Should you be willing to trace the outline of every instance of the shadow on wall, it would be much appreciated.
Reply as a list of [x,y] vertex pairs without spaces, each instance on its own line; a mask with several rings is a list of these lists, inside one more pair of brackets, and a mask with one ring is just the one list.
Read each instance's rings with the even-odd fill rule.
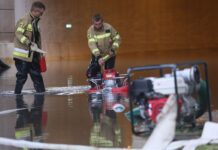
[[6,64],[0,59],[0,76],[1,74],[2,73],[6,70],[10,68],[11,67]]
[[10,67],[6,64],[11,64],[13,59],[12,58],[12,54],[14,46],[14,44],[12,43],[0,43],[0,72],[1,72],[9,68]]

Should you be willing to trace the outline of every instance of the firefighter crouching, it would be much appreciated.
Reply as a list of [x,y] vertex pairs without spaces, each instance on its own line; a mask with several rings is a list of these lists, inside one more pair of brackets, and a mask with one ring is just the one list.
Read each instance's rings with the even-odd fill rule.
[[[95,14],[92,19],[93,25],[91,25],[87,32],[88,44],[92,54],[92,59],[87,71],[87,77],[90,78],[95,78],[101,71],[101,66],[103,66],[105,70],[106,69],[110,69],[114,68],[115,65],[116,53],[117,48],[119,48],[121,40],[119,33],[109,24],[104,22],[102,16],[99,14]],[[95,86],[92,83],[91,86]]]
[[32,4],[31,8],[30,13],[29,13],[19,20],[17,21],[15,31],[15,35],[14,44],[15,46],[13,54],[14,59],[17,70],[16,79],[15,94],[20,94],[29,74],[33,82],[34,87],[37,93],[38,92],[44,92],[45,90],[43,79],[40,70],[39,61],[40,57],[40,53],[33,51],[39,48],[40,50],[41,48],[41,41],[39,28],[38,23],[40,19],[40,18],[45,10],[45,5],[42,3],[37,1]]

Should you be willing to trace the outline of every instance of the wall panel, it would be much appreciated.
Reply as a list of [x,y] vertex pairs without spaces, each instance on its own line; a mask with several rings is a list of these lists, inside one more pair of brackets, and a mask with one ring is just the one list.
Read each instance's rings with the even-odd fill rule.
[[[111,23],[120,33],[122,38],[122,43],[121,47],[118,51],[118,58],[128,56],[129,64],[135,65],[135,60],[139,57],[145,57],[146,61],[145,62],[141,61],[140,65],[160,63],[172,63],[180,61],[203,60],[208,61],[210,70],[209,71],[213,95],[218,96],[215,91],[217,91],[218,87],[216,77],[218,73],[215,68],[217,67],[218,60],[214,60],[218,55],[217,47],[218,49],[218,14],[217,12],[218,4],[216,0],[158,0],[103,0],[48,0],[41,0],[46,4],[47,9],[42,19],[41,27],[43,38],[43,48],[48,51],[47,59],[68,60],[76,58],[82,58],[88,62],[88,56],[91,55],[87,45],[86,32],[91,22],[91,16],[96,12],[101,12],[107,22]],[[66,23],[72,23],[73,27],[71,30],[66,30],[64,27]],[[26,0],[26,4],[30,5],[32,1]]]
[[0,42],[9,42],[13,41],[14,23],[15,25],[14,16],[14,0],[0,0]]

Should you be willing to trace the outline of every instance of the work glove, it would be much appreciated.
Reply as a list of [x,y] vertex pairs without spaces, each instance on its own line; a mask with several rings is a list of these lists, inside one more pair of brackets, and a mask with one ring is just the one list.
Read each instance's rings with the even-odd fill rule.
[[97,57],[101,56],[100,55],[100,52],[98,50],[97,53],[96,51],[94,55]]
[[115,50],[113,49],[112,48],[109,52],[109,55],[112,56],[110,57],[115,56]]
[[30,49],[33,51],[37,51],[39,49],[36,43],[32,42],[31,41]]
[[103,58],[100,58],[98,61],[99,65],[102,66],[105,62]]
[[31,51],[34,51],[39,53],[46,54],[46,51],[44,51],[38,48],[37,44],[33,42],[31,42],[31,46],[30,47]]

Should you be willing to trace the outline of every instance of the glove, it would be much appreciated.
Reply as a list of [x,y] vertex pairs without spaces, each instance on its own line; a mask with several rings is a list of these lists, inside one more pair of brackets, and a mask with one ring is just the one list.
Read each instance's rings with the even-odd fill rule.
[[113,49],[112,48],[109,52],[109,55],[112,56],[110,57],[115,56],[115,50]]
[[98,50],[94,55],[97,57],[99,57],[100,56],[100,52]]
[[30,47],[31,51],[34,51],[39,53],[46,54],[47,52],[42,50],[38,48],[37,44],[33,42],[31,42],[31,46]]
[[32,42],[31,43],[30,49],[33,51],[37,51],[39,49],[36,43]]
[[103,58],[100,58],[98,61],[99,65],[102,66],[105,62]]

